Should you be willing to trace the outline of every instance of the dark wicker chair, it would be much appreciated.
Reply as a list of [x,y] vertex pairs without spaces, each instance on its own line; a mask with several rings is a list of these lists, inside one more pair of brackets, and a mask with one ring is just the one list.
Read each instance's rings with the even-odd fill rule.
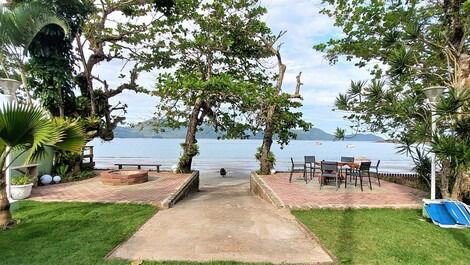
[[379,166],[381,161],[379,160],[378,160],[376,165],[374,166],[369,167],[372,169],[375,169],[376,175],[376,177],[378,181],[379,187],[381,186],[380,182],[379,173]]
[[341,180],[339,168],[337,162],[332,162],[322,161],[321,164],[321,173],[319,179],[320,185],[320,189],[321,189],[324,183],[330,179],[335,179],[336,190],[338,190],[340,185]]
[[372,187],[370,173],[371,162],[361,162],[359,169],[354,170],[353,169],[352,174],[355,178],[355,186],[357,186],[357,181],[358,177],[360,179],[360,183],[361,191],[363,191],[363,177],[368,177],[369,181],[369,185],[371,190],[372,190]]
[[316,163],[316,159],[315,156],[304,156],[305,169],[309,171],[310,175],[310,180],[312,180],[314,178],[316,170],[320,170],[320,167],[316,166],[315,161]]
[[305,164],[295,163],[294,162],[293,158],[291,158],[291,165],[290,172],[289,183],[291,183],[292,179],[294,173],[303,173],[303,176],[306,183],[308,182],[305,166]]
[[[341,175],[344,170],[345,174],[345,181],[347,181],[347,177],[349,174],[350,178],[350,181],[352,181],[352,173],[351,175],[352,169],[350,168],[345,168],[341,167],[340,172],[341,170]],[[341,162],[353,163],[355,159],[353,158],[355,157],[343,157],[342,155],[341,160]]]

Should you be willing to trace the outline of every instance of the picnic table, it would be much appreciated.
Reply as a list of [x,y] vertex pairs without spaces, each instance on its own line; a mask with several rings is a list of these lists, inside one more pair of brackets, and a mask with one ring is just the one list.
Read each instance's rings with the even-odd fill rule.
[[118,169],[123,169],[123,166],[130,167],[137,167],[137,169],[141,169],[143,166],[150,167],[156,167],[158,173],[159,171],[160,173],[160,168],[161,164],[152,164],[134,163],[116,163],[113,165],[118,166]]

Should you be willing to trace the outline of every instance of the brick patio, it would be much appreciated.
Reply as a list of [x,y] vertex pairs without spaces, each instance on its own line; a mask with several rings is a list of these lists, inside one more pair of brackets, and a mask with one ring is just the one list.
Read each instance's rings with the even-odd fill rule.
[[111,186],[102,184],[99,177],[96,177],[82,181],[60,184],[50,185],[33,188],[32,194],[29,199],[37,201],[67,201],[90,202],[119,203],[138,203],[155,205],[161,207],[163,202],[173,195],[191,176],[191,174],[175,174],[168,172],[149,172],[149,181],[145,183],[127,186]]
[[274,175],[260,176],[260,178],[268,188],[268,192],[274,195],[275,199],[280,200],[283,207],[287,207],[295,209],[318,208],[389,208],[418,208],[422,206],[422,199],[426,197],[426,193],[422,191],[405,186],[396,184],[381,180],[381,187],[378,186],[377,179],[372,178],[372,191],[365,185],[362,193],[359,184],[356,188],[353,182],[348,184],[346,189],[343,182],[338,192],[334,184],[323,186],[321,191],[317,176],[306,185],[301,174],[295,174],[292,183],[288,182],[289,177],[289,173],[279,173]]

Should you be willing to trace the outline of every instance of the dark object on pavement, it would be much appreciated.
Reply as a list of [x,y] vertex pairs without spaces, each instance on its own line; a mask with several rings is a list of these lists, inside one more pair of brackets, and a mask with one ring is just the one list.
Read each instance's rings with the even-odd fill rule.
[[225,176],[227,173],[225,169],[223,168],[221,168],[220,170],[220,174],[222,177],[226,177]]

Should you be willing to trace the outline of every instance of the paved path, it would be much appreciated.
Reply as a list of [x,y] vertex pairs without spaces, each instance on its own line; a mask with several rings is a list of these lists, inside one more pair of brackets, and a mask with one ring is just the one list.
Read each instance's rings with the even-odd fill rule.
[[299,226],[292,215],[286,209],[277,209],[249,193],[248,175],[241,178],[232,177],[224,179],[203,173],[201,177],[201,192],[190,197],[179,203],[173,208],[161,211],[143,225],[137,233],[110,254],[109,258],[113,259],[118,258],[132,260],[147,260],[200,261],[225,260],[247,262],[289,263],[297,263],[306,264],[332,262],[332,259],[315,240]]
[[[346,207],[357,208],[422,208],[422,198],[428,197],[425,192],[405,186],[381,180],[380,188],[376,179],[372,177],[372,190],[364,183],[363,191],[361,191],[360,186],[355,187],[353,182],[348,184],[346,189],[343,182],[338,191],[334,185],[326,185],[320,190],[317,176],[306,185],[301,174],[295,174],[292,183],[289,183],[289,173],[280,173],[274,175],[260,176],[281,201],[286,206],[290,208],[342,208]],[[368,185],[368,179],[366,180]]]
[[111,186],[101,184],[100,178],[97,177],[81,181],[61,184],[57,184],[33,188],[32,195],[29,199],[39,201],[69,201],[92,202],[119,203],[141,203],[161,206],[162,202],[174,193],[191,175],[189,174],[175,174],[168,172],[163,172],[157,173],[153,171],[149,173],[149,181],[145,183],[126,186]]

